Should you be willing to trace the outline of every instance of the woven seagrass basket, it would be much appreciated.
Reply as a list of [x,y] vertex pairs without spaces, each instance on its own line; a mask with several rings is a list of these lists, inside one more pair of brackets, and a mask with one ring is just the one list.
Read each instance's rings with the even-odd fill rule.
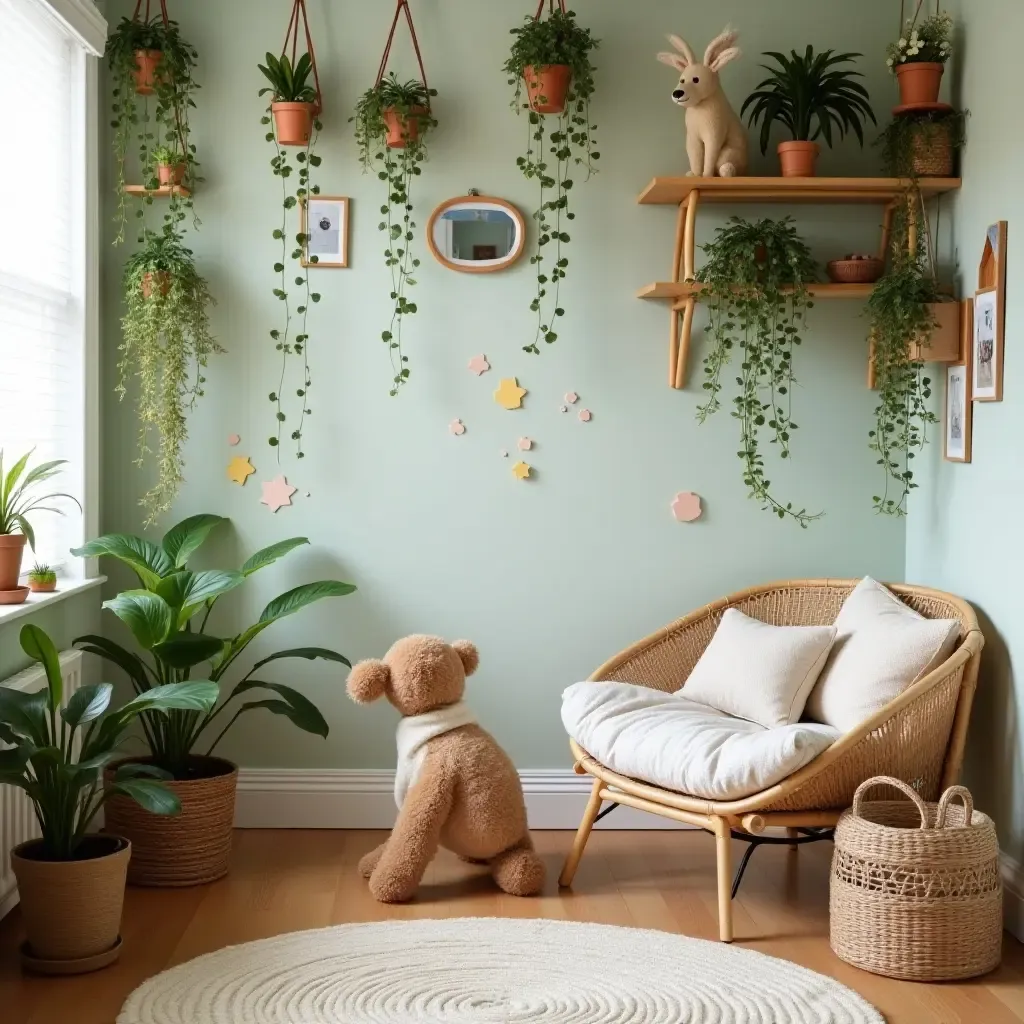
[[932,126],[932,131],[919,130],[914,133],[912,143],[911,154],[913,173],[919,177],[949,177],[953,175],[955,166],[955,153],[952,130],[948,125]]
[[[962,979],[982,975],[998,966],[1001,954],[1002,920],[1002,892],[996,832],[991,818],[974,810],[971,795],[963,786],[950,787],[937,804],[924,802],[908,784],[885,776],[866,780],[855,792],[852,808],[844,812],[836,828],[830,887],[830,945],[839,958],[866,971],[905,980],[930,981]],[[864,801],[865,791],[882,784],[897,787],[912,801]]]

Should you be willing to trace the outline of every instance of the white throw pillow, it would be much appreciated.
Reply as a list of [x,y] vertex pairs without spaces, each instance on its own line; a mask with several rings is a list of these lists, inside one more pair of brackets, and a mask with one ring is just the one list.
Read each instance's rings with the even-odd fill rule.
[[836,620],[837,637],[830,656],[807,702],[806,714],[809,719],[830,725],[847,733],[903,693],[908,687],[938,666],[952,653],[959,635],[960,621],[956,619],[928,619],[901,602],[896,596],[870,577],[865,577],[847,597]]
[[809,694],[826,660],[836,634],[835,626],[772,626],[730,607],[725,613],[709,645],[679,692],[688,699],[769,728],[791,724],[799,721]]

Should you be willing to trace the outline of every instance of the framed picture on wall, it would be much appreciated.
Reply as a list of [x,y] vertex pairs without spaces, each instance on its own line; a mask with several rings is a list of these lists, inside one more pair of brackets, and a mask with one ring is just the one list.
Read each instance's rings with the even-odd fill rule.
[[303,267],[348,268],[349,201],[349,197],[328,196],[314,196],[300,200],[300,233],[309,236],[303,247],[301,262]]
[[974,325],[971,356],[972,370],[972,401],[1002,401],[1003,333],[999,325],[999,292],[995,289],[976,292],[974,306]]
[[972,367],[970,361],[959,364],[949,365],[946,369],[946,403],[944,456],[947,461],[967,463],[971,462],[972,454],[972,419],[973,405],[971,397],[971,385]]

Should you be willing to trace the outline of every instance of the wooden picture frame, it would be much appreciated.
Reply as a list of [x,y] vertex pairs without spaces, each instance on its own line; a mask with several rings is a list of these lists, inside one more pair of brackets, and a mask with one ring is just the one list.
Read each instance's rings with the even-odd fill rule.
[[946,461],[964,463],[972,462],[973,418],[973,402],[971,396],[972,363],[968,360],[962,363],[946,366],[945,414],[944,419],[944,457]]
[[[312,236],[303,244],[300,262],[303,267],[318,268],[349,268],[350,201],[349,197],[316,195],[299,199],[300,212],[300,233]],[[318,257],[314,262],[311,256]]]
[[975,323],[972,335],[972,383],[974,401],[1002,401],[1006,307],[1006,290],[1008,221],[1000,221],[988,227],[978,274],[978,289],[975,296]]

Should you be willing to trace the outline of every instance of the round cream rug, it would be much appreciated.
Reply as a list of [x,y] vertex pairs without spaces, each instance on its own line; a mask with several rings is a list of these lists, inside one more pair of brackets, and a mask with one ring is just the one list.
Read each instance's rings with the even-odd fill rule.
[[117,1024],[448,1024],[785,1024],[884,1024],[882,1017],[858,996],[833,980],[785,961],[738,947],[653,931],[549,920],[475,918],[356,924],[289,934],[229,948],[197,958],[152,978],[128,998]]

